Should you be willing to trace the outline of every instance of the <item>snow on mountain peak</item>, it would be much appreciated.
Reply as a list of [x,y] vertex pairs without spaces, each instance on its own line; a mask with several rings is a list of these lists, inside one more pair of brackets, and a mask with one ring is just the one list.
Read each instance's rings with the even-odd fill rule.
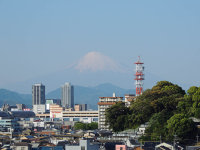
[[79,70],[80,72],[89,71],[94,71],[92,72],[101,71],[106,71],[104,70],[111,71],[119,71],[120,69],[119,65],[117,65],[117,63],[109,57],[104,55],[99,52],[97,52],[93,51],[88,53],[80,59],[78,63],[75,67],[75,69]]

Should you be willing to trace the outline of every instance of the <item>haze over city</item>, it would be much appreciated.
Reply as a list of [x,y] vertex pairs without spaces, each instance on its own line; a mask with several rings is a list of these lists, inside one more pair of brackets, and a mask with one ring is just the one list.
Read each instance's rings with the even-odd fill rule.
[[0,66],[1,70],[0,79],[0,88],[4,88],[26,93],[31,93],[31,84],[44,82],[48,92],[61,86],[65,82],[71,82],[76,85],[91,86],[109,82],[124,88],[131,89],[135,88],[133,77],[135,70],[134,63],[140,55],[145,67],[145,80],[144,89],[151,88],[157,81],[166,80],[178,84],[186,89],[193,85],[199,86],[199,80],[200,72],[198,69],[200,50],[199,42],[200,36],[200,12],[199,7],[200,1],[196,0],[190,1],[182,0],[156,1],[118,1],[114,0],[108,1],[66,1],[62,0],[58,1],[30,1],[22,0],[14,1],[0,0]]

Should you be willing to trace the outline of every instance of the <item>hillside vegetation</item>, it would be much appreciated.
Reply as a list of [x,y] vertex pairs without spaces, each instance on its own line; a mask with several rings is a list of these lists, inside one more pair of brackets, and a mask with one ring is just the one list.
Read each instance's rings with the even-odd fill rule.
[[179,141],[184,142],[187,140],[195,139],[196,135],[198,134],[196,125],[191,118],[192,117],[200,118],[200,88],[194,86],[188,89],[187,93],[179,86],[170,82],[166,81],[160,81],[151,89],[144,91],[142,95],[138,96],[135,102],[132,102],[131,106],[127,109],[123,103],[118,103],[114,105],[106,110],[106,121],[110,126],[113,131],[122,131],[126,129],[135,128],[144,123],[148,122],[148,127],[145,134],[142,138],[144,140],[153,140],[163,138],[161,139],[167,141],[171,141],[174,139],[174,135],[176,135]]

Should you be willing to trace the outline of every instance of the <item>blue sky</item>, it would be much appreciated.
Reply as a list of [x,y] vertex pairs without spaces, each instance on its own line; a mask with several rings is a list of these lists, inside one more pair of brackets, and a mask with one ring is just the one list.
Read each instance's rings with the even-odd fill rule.
[[[99,52],[126,66],[134,70],[134,62],[139,54],[145,64],[146,71],[159,77],[159,78],[184,85],[194,85],[199,86],[199,80],[200,72],[199,68],[200,60],[200,8],[200,1],[196,0],[191,1],[181,0],[170,0],[166,1],[156,0],[146,0],[140,1],[128,0],[124,1],[112,0],[103,0],[99,1],[89,0],[61,0],[57,1],[53,0],[45,0],[41,1],[37,0],[18,0],[16,1],[0,0],[0,66],[1,70],[0,77],[0,88],[6,88],[12,84],[61,70],[77,61],[89,52],[94,51]],[[146,75],[146,79],[150,80]]]

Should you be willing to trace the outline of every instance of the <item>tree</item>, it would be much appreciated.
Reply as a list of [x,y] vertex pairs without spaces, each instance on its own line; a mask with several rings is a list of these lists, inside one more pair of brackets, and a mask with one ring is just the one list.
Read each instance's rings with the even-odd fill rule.
[[188,115],[186,116],[197,117],[195,118],[200,118],[200,108],[199,110],[200,104],[200,88],[196,87],[197,86],[193,86],[188,89],[187,94],[186,93],[183,100],[182,98],[181,102],[180,100],[177,107],[179,112],[180,113],[184,113]]
[[74,126],[75,129],[77,130],[81,129],[82,130],[93,130],[98,129],[98,123],[94,122],[88,123],[76,122]]
[[93,130],[98,129],[98,123],[96,122],[92,122],[88,124],[86,129],[89,130]]
[[129,117],[131,123],[129,127],[135,128],[144,123],[149,122],[149,126],[146,131],[146,137],[144,136],[143,138],[150,137],[150,139],[152,138],[156,138],[161,135],[163,139],[164,138],[168,135],[165,134],[167,130],[166,124],[167,126],[167,120],[174,115],[177,111],[177,106],[184,98],[185,92],[182,88],[177,85],[167,81],[160,81],[151,89],[144,91],[142,95],[138,96],[136,101],[132,103],[130,109],[131,113]]
[[162,111],[158,113],[156,113],[150,118],[148,126],[145,132],[147,133],[145,134],[151,137],[151,139],[154,139],[161,136],[163,140],[166,136],[167,130],[167,123],[166,125],[167,120],[171,117],[172,114],[171,114],[165,110]]
[[140,125],[149,122],[148,127],[146,131],[146,135],[143,136],[144,139],[148,139],[157,138],[162,135],[162,139],[168,140],[172,140],[175,134],[182,140],[189,138],[194,138],[195,134],[196,134],[197,128],[194,123],[189,117],[194,117],[200,118],[200,88],[194,86],[189,89],[186,94],[182,88],[177,85],[167,81],[160,81],[154,86],[150,89],[145,90],[142,95],[138,96],[134,102],[132,102],[130,107],[126,108],[123,103],[118,103],[114,105],[106,110],[106,121],[110,126],[113,131],[121,131],[127,128],[136,128]]
[[164,81],[160,81],[151,89],[144,91],[142,95],[138,96],[136,101],[132,103],[130,108],[131,112],[131,117],[132,125],[133,128],[137,127],[139,125],[149,121],[149,120],[153,114],[158,113],[163,111],[170,112],[171,115],[172,113],[171,112],[176,110],[177,109],[177,105],[181,98],[184,96],[185,92],[182,88],[177,85],[170,83],[172,82]]
[[106,124],[110,126],[108,127],[114,131],[114,132],[123,131],[126,127],[126,126],[128,119],[129,110],[125,105],[123,102],[119,102],[113,105],[109,108],[107,108],[105,113],[106,119]]
[[167,122],[168,136],[169,139],[172,139],[174,135],[177,135],[181,140],[193,138],[195,137],[197,132],[197,128],[194,122],[186,116],[183,114],[176,114],[170,118]]
[[190,95],[191,95],[195,94],[198,89],[198,87],[194,86],[190,87],[187,91],[187,94]]
[[86,124],[81,122],[76,122],[74,126],[75,130],[81,130],[79,129],[83,130],[86,130]]
[[129,119],[131,123],[130,125],[129,123],[129,128],[135,128],[142,124],[146,122],[148,122],[148,121],[153,113],[154,113],[153,108],[150,104],[149,106],[149,102],[140,100],[135,101],[137,102],[132,103],[131,108],[130,106],[130,111],[131,113],[129,117]]

